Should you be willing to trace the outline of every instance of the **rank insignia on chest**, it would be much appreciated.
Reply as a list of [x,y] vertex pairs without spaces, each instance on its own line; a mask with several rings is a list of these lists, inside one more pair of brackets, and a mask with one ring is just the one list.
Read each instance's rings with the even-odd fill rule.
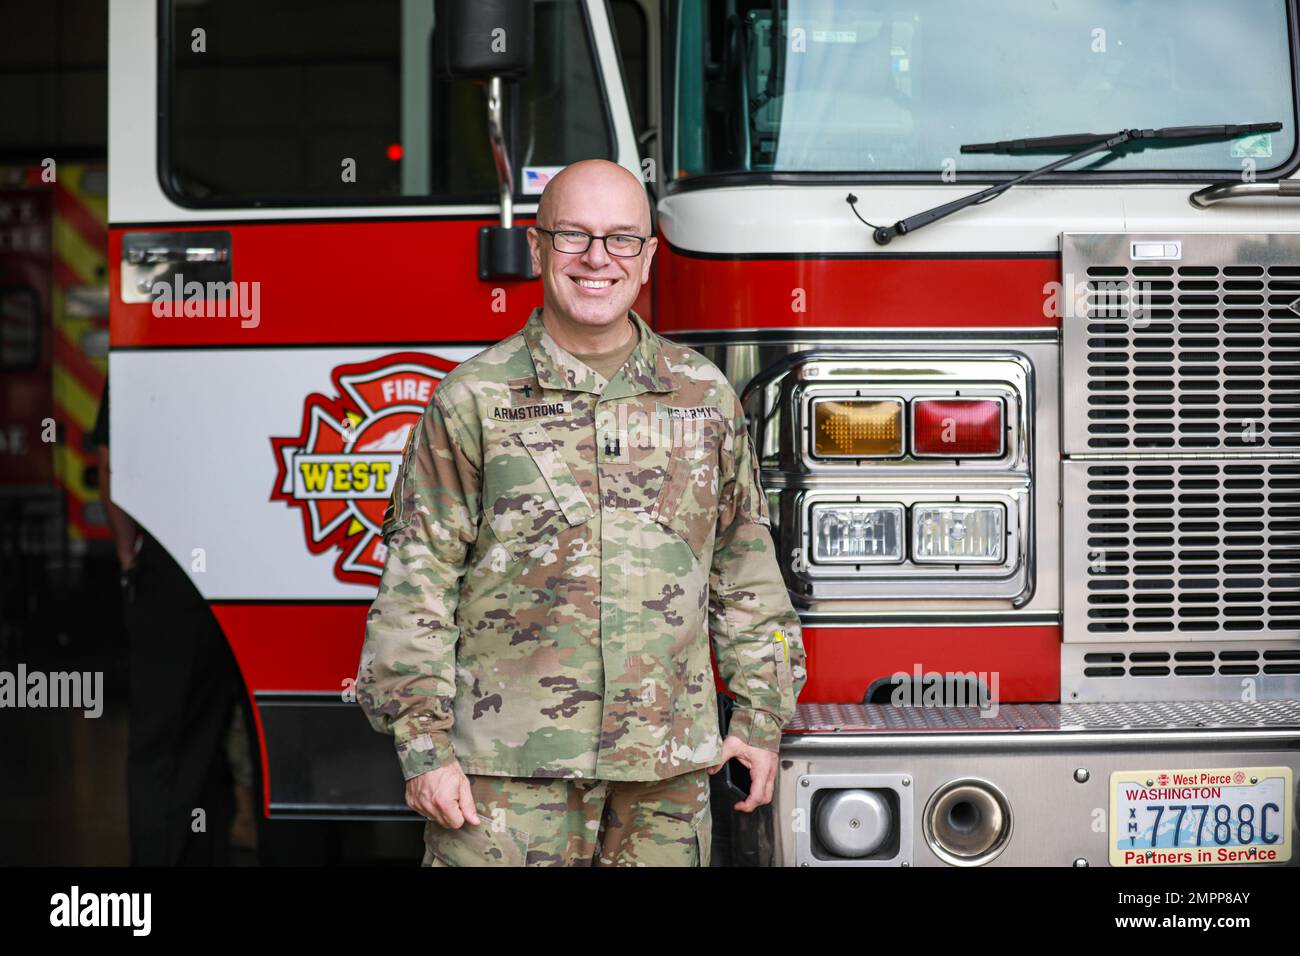
[[626,430],[617,428],[598,429],[597,436],[597,462],[603,464],[625,464],[630,462],[628,437]]

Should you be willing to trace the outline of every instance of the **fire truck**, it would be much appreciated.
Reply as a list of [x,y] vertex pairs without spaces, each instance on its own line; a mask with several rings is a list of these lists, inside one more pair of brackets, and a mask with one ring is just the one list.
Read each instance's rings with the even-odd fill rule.
[[0,163],[0,463],[0,507],[4,530],[0,553],[5,572],[0,583],[0,604],[4,609],[0,648],[13,646],[21,624],[62,624],[53,595],[84,586],[88,557],[107,550],[108,528],[99,496],[95,447],[89,440],[103,386],[108,344],[106,173],[103,161],[63,160],[51,156],[39,163]]
[[642,176],[652,200],[659,252],[637,308],[661,333],[710,357],[741,393],[760,461],[780,564],[803,625],[809,679],[784,737],[774,802],[756,815],[732,812],[744,769],[731,765],[713,779],[716,861],[795,866],[1240,866],[1293,864],[1300,728],[1300,151],[1296,136],[1300,49],[1297,0],[1130,2],[803,0],[538,0],[532,2],[121,0],[110,7],[108,194],[114,495],[190,575],[229,639],[254,709],[266,815],[272,820],[406,820],[392,743],[369,729],[351,694],[367,612],[385,558],[381,519],[407,434],[448,369],[517,329],[542,296],[522,238],[548,178],[574,160],[605,156]]

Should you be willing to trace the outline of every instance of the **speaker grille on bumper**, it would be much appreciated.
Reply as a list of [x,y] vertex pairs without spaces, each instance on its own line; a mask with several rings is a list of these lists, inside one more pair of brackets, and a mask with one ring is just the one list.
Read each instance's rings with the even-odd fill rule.
[[1183,460],[1151,462],[1129,461],[1091,462],[1086,467],[1086,630],[1096,639],[1119,635],[1250,633],[1275,636],[1300,628],[1300,461]]

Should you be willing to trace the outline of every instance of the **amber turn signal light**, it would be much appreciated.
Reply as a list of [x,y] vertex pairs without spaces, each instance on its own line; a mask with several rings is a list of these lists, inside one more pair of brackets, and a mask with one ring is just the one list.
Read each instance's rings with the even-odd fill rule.
[[900,457],[903,449],[903,402],[898,399],[822,399],[814,403],[814,428],[813,451],[818,458],[835,458]]

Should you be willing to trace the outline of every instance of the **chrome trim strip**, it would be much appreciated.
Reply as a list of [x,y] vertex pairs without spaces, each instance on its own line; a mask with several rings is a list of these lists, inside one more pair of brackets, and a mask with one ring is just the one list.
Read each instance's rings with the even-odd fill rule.
[[1151,731],[1097,732],[1054,730],[1007,732],[853,732],[788,733],[783,737],[780,753],[783,758],[804,758],[822,754],[846,754],[879,750],[900,756],[904,753],[964,751],[995,752],[1009,750],[1049,753],[1071,750],[1099,749],[1144,751],[1157,747],[1182,746],[1189,750],[1201,750],[1211,745],[1227,749],[1252,749],[1262,742],[1284,743],[1289,747],[1300,746],[1300,726],[1288,729],[1244,728],[1206,731]]
[[883,611],[873,610],[836,612],[823,610],[811,611],[800,610],[801,623],[806,627],[865,629],[891,627],[990,627],[1019,628],[1037,626],[1061,626],[1061,614],[1052,612],[1034,613],[1013,611],[1003,612],[964,612],[957,610],[926,614],[907,611]]
[[1027,327],[1003,330],[984,328],[973,330],[967,327],[930,327],[924,328],[882,327],[878,328],[794,327],[665,331],[660,334],[672,341],[691,346],[708,345],[782,344],[798,342],[803,346],[816,347],[824,343],[842,347],[846,342],[866,349],[883,340],[932,340],[946,342],[960,341],[1002,343],[1027,342],[1058,342],[1061,331],[1055,327]]

